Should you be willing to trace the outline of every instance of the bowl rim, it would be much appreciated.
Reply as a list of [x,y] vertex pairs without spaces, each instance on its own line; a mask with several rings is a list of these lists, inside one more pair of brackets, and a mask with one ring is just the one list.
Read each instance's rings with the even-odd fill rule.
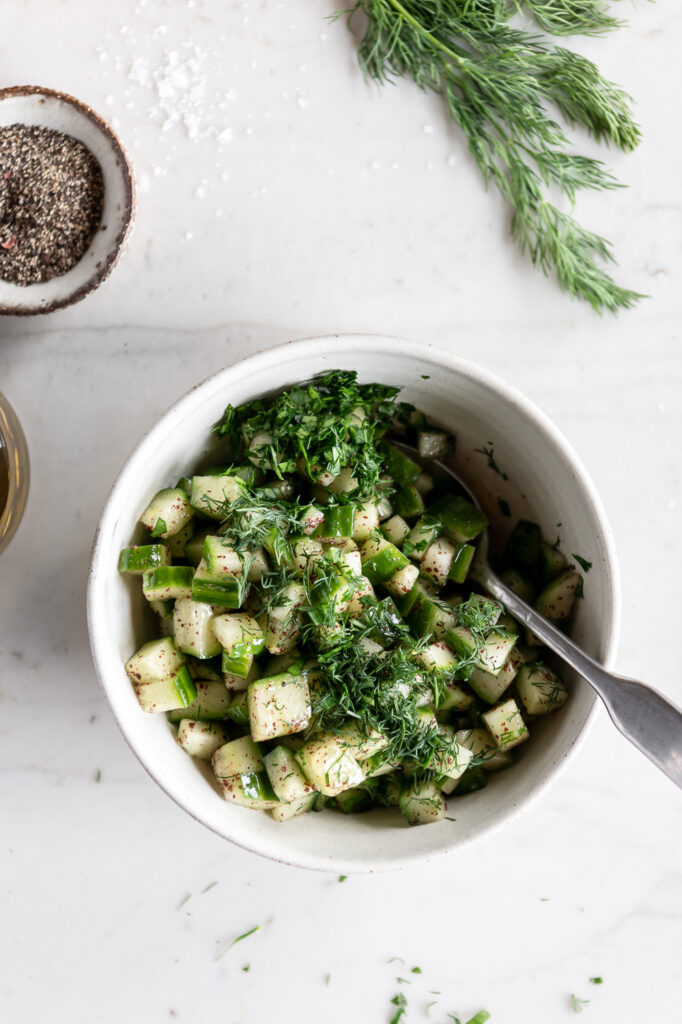
[[[0,315],[31,316],[55,312],[80,301],[96,289],[110,274],[127,245],[134,223],[137,207],[137,197],[132,165],[120,140],[109,124],[89,106],[70,94],[47,87],[25,85],[0,88],[0,105],[4,99],[24,96],[41,95],[67,103],[93,124],[109,141],[120,162],[124,191],[124,205],[121,229],[113,246],[91,276],[81,285],[73,291],[44,305],[32,305],[28,303],[13,305],[0,302]],[[24,290],[28,295],[32,286],[28,285]]]
[[108,495],[95,533],[87,579],[87,623],[92,656],[98,678],[124,737],[147,773],[173,801],[200,824],[243,849],[286,865],[330,872],[365,873],[402,869],[437,860],[480,841],[484,837],[508,827],[539,798],[556,779],[584,742],[598,712],[598,696],[592,692],[590,705],[576,736],[559,755],[551,772],[533,780],[528,789],[503,817],[485,824],[473,835],[459,837],[457,843],[423,853],[409,853],[383,862],[379,854],[371,863],[365,859],[326,858],[312,850],[292,858],[243,837],[236,838],[208,823],[172,792],[172,786],[129,738],[115,699],[118,684],[110,687],[107,681],[106,661],[99,655],[101,629],[98,614],[98,581],[102,572],[111,571],[111,567],[101,565],[105,532],[115,524],[119,502],[124,497],[126,479],[146,449],[166,437],[173,424],[194,403],[196,391],[221,390],[229,383],[256,374],[261,367],[272,366],[273,356],[281,368],[306,353],[317,356],[326,349],[333,353],[340,344],[355,344],[388,356],[398,354],[418,357],[420,361],[442,366],[498,393],[527,416],[535,428],[549,436],[573,470],[594,510],[600,529],[606,561],[611,620],[602,638],[604,655],[601,663],[608,669],[613,668],[619,636],[621,613],[620,574],[613,536],[602,502],[588,473],[574,449],[547,415],[521,392],[488,370],[471,361],[432,344],[393,336],[356,332],[316,336],[284,342],[241,358],[194,385],[172,404],[142,437],[126,460]]

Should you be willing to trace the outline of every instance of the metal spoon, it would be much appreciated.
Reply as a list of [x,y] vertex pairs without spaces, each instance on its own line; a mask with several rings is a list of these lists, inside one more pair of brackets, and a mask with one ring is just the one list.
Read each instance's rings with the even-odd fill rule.
[[[477,539],[477,554],[472,567],[472,578],[517,619],[525,625],[591,685],[602,699],[613,722],[623,735],[682,789],[682,711],[657,691],[637,681],[610,673],[502,582],[490,566],[488,559],[488,532],[486,528]],[[456,482],[464,495],[481,511],[481,506],[476,496],[447,463],[437,459],[423,458],[410,446],[398,444],[404,451],[428,470],[432,468],[446,474]]]

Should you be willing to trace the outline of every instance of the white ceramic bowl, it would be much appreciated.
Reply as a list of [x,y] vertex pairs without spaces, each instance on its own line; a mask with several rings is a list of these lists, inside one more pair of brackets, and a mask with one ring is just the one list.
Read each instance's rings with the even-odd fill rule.
[[0,315],[32,315],[52,312],[77,302],[96,289],[108,276],[126,245],[134,222],[135,208],[134,180],[130,163],[115,133],[91,108],[67,94],[36,86],[20,86],[0,90],[0,128],[17,123],[33,126],[41,126],[65,133],[81,141],[99,161],[104,181],[104,200],[101,225],[81,260],[66,273],[45,282],[24,286],[0,280]]
[[[582,465],[555,427],[526,399],[489,373],[444,351],[408,341],[372,336],[342,335],[282,345],[237,363],[200,384],[178,401],[141,441],[114,484],[98,529],[90,569],[88,611],[92,651],[100,678],[124,735],[147,771],[178,804],[215,832],[249,850],[290,864],[334,871],[375,871],[425,861],[468,844],[508,821],[554,779],[576,747],[595,708],[596,699],[586,682],[569,678],[572,695],[563,711],[534,724],[531,742],[520,748],[518,763],[493,778],[486,789],[461,800],[452,799],[457,820],[412,829],[392,809],[347,816],[328,811],[279,824],[266,815],[227,804],[210,781],[210,773],[188,757],[177,744],[165,717],[142,713],[124,670],[124,661],[152,634],[138,583],[117,574],[118,551],[135,537],[138,515],[155,492],[188,472],[207,450],[212,427],[228,403],[237,404],[302,380],[322,370],[357,369],[360,380],[403,385],[403,395],[456,434],[461,473],[479,481],[479,488],[496,507],[498,496],[508,500],[516,517],[529,513],[553,539],[559,522],[563,550],[579,552],[593,562],[573,633],[588,652],[609,666],[615,650],[618,614],[617,570],[612,542],[601,504]],[[485,458],[473,450],[493,441],[496,459],[510,477],[507,482],[487,468]]]

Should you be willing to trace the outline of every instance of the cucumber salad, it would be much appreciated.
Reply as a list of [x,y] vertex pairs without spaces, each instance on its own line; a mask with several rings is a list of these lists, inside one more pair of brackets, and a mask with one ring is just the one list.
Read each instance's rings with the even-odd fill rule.
[[[211,763],[217,785],[228,802],[267,812],[279,822],[327,807],[348,814],[379,805],[396,807],[411,825],[432,823],[445,817],[447,796],[459,797],[485,787],[490,775],[513,764],[517,746],[528,741],[535,717],[562,708],[568,693],[560,677],[544,660],[546,650],[497,603],[478,591],[470,575],[477,537],[488,523],[482,513],[452,488],[452,481],[424,471],[422,460],[451,454],[455,439],[429,424],[425,415],[398,398],[399,388],[357,382],[355,372],[333,371],[270,398],[228,407],[215,429],[220,445],[220,463],[157,493],[141,514],[147,542],[120,552],[119,571],[140,577],[143,593],[155,615],[158,633],[128,660],[125,667],[143,711],[166,714],[185,752]],[[533,522],[520,521],[501,555],[504,581],[553,621],[567,621],[583,578]]]

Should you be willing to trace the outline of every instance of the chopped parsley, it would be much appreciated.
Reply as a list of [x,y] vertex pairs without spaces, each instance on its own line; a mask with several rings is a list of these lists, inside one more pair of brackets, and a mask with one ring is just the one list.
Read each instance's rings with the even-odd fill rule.
[[584,1006],[588,1004],[590,1000],[578,998],[575,994],[571,994],[570,998],[571,1000],[571,1006],[574,1012],[579,1013],[583,1011]]
[[338,882],[341,883],[346,881],[348,876],[346,875],[340,875],[338,878]]
[[572,553],[571,556],[581,567],[585,573],[589,572],[592,567],[593,563],[578,554]]

